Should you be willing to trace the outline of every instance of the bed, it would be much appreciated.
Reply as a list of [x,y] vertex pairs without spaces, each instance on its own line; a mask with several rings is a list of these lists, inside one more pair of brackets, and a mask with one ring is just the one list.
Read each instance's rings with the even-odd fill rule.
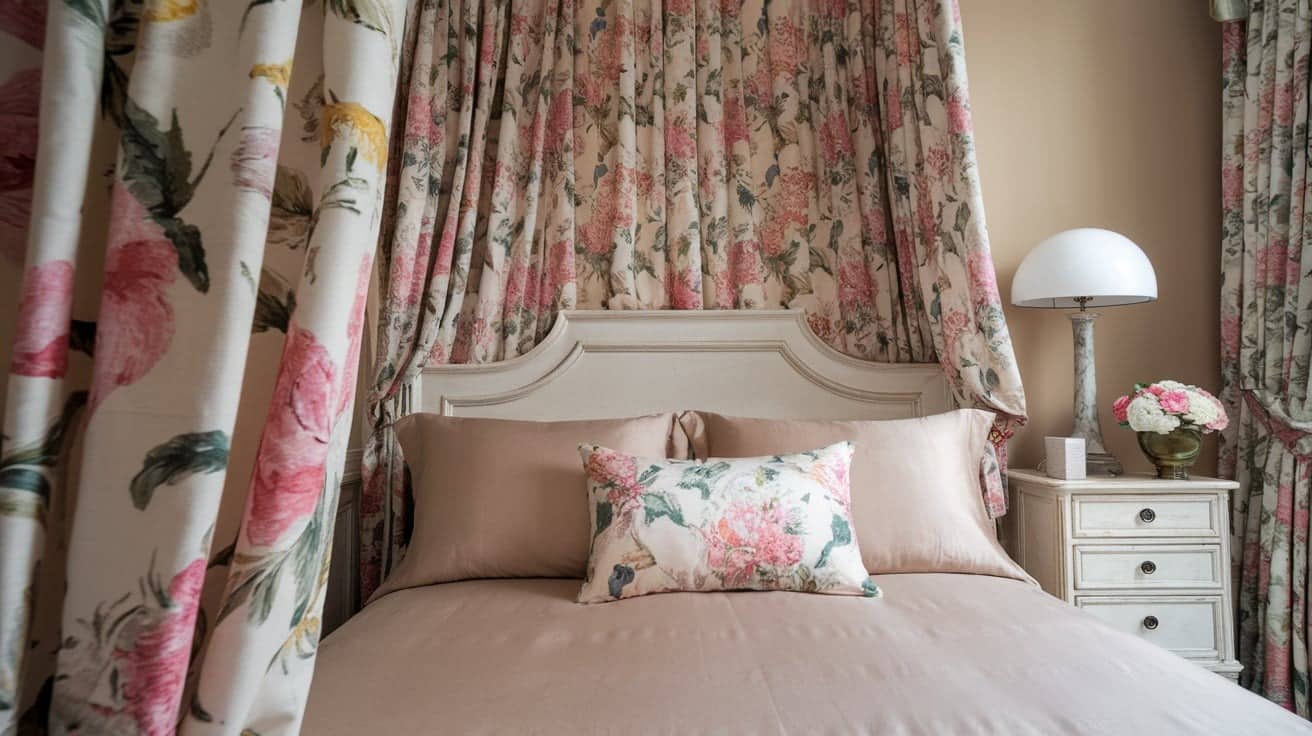
[[[667,593],[593,605],[578,604],[579,579],[541,578],[467,580],[395,590],[377,598],[321,644],[303,729],[306,734],[505,733],[712,733],[1083,734],[1312,733],[1310,724],[1195,664],[1101,623],[1023,580],[991,576],[926,572],[874,576],[884,595],[876,599],[783,592]],[[691,407],[771,418],[888,419],[934,414],[950,408],[947,388],[938,366],[869,364],[842,356],[819,344],[796,312],[572,313],[561,318],[546,341],[531,353],[501,364],[428,370],[410,393],[412,409],[451,415],[536,419],[621,417]]]

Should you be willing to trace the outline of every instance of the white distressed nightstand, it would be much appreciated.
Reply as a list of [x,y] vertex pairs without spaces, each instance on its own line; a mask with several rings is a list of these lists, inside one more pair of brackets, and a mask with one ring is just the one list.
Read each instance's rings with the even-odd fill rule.
[[1076,605],[1114,627],[1146,639],[1235,681],[1242,667],[1234,658],[1234,630],[1231,586],[1228,493],[1238,485],[1231,481],[1199,477],[1184,481],[1157,479],[1149,475],[1101,476],[1075,481],[1054,479],[1035,471],[1013,469],[1009,474],[1012,509],[1002,518],[1013,556],[1050,594]]

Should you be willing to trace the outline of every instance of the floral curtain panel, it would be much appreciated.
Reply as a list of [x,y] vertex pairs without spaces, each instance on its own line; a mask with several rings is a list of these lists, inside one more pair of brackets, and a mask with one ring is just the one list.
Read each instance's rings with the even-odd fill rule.
[[[293,732],[299,722],[317,644],[333,512],[349,428],[366,295],[380,220],[387,144],[406,11],[406,0],[354,0],[217,3],[128,0],[0,2],[0,28],[35,50],[44,41],[44,65],[0,80],[0,223],[6,279],[22,267],[0,455],[0,732],[237,733]],[[38,91],[42,138],[35,140]],[[10,245],[27,229],[26,249]]]
[[[973,146],[960,23],[955,1],[909,0],[864,1],[568,0],[428,0],[421,3],[415,54],[406,68],[403,135],[397,135],[394,220],[385,227],[381,267],[383,290],[377,361],[368,403],[374,433],[365,448],[365,488],[362,500],[362,588],[366,596],[405,550],[407,510],[400,453],[388,428],[401,411],[403,390],[427,363],[498,361],[527,352],[547,333],[558,310],[574,308],[643,309],[804,308],[814,331],[834,348],[868,361],[941,361],[961,403],[999,411],[998,447],[1026,409],[990,259]],[[1000,486],[987,494],[995,514],[1006,510]]]
[[1312,230],[1308,225],[1309,74],[1312,69],[1312,18],[1297,0],[1251,0],[1251,18],[1225,24],[1223,48],[1223,163],[1222,340],[1223,396],[1233,420],[1222,438],[1222,473],[1241,482],[1232,502],[1233,560],[1238,601],[1238,656],[1244,667],[1240,683],[1306,717],[1312,715],[1308,699],[1308,589],[1309,477],[1312,473],[1312,409],[1308,402],[1308,382],[1312,356],[1312,315],[1306,306],[1312,297]]

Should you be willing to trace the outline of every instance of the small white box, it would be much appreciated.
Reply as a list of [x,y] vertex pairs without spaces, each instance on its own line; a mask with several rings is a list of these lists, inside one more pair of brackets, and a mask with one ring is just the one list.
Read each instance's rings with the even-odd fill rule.
[[1081,480],[1086,478],[1086,451],[1084,438],[1056,437],[1048,436],[1045,440],[1045,472],[1049,477],[1066,480]]

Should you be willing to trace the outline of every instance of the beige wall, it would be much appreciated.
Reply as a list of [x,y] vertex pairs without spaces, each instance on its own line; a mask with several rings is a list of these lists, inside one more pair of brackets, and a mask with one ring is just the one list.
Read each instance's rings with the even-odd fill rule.
[[[1107,445],[1131,469],[1148,469],[1131,432],[1113,423],[1109,403],[1139,380],[1173,378],[1218,390],[1220,27],[1209,18],[1203,0],[960,0],[979,160],[989,231],[1004,301],[1009,301],[1011,276],[1030,247],[1049,234],[1072,227],[1098,226],[1124,233],[1143,247],[1158,273],[1159,302],[1106,309],[1098,323],[1098,387]],[[1071,425],[1072,349],[1069,322],[1061,311],[1009,309],[1007,313],[1026,389],[1031,420],[1012,444],[1013,465],[1032,467],[1042,457],[1042,436],[1068,434]],[[1198,470],[1211,474],[1215,468],[1215,439],[1208,438]]]

